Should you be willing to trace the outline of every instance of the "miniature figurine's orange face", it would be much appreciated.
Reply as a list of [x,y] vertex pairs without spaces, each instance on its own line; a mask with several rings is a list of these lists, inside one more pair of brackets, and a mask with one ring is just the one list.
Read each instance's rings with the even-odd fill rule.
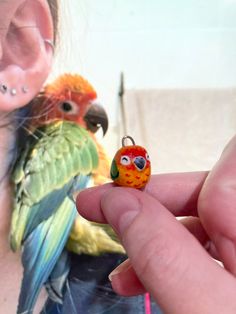
[[135,145],[131,145],[129,146],[125,146],[118,150],[113,160],[111,168],[111,177],[115,183],[119,185],[137,188],[141,188],[145,186],[148,181],[150,177],[151,171],[151,166],[149,156],[147,152],[143,147]]

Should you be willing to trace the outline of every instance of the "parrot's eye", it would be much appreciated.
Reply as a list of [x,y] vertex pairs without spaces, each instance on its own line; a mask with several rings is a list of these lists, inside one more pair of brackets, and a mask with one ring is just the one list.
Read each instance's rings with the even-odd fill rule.
[[122,156],[120,160],[120,163],[123,165],[128,165],[132,162],[131,161],[129,157],[125,155],[126,156]]
[[64,101],[59,104],[59,108],[62,112],[70,114],[78,114],[79,109],[76,103],[75,103],[71,101]]
[[150,161],[150,157],[148,153],[146,153],[146,160]]

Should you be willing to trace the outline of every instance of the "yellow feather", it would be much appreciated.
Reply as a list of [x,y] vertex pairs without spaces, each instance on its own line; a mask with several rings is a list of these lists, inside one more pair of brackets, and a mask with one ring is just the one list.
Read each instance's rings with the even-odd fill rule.
[[81,254],[98,255],[106,253],[125,253],[124,249],[121,244],[111,239],[111,237],[102,229],[101,225],[97,225],[86,220],[82,217],[78,215],[75,221],[71,231],[69,239],[66,246],[68,250],[73,252],[77,254]]
[[94,185],[101,185],[103,184],[111,181],[110,176],[110,166],[111,162],[104,149],[98,142],[96,142],[99,158],[99,163],[98,168],[97,168],[93,171],[92,176],[94,181]]

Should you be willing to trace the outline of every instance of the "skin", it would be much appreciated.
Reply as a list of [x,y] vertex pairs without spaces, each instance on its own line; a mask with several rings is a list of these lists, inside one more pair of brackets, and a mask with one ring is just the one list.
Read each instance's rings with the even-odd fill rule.
[[[44,38],[53,39],[53,31],[52,20],[47,1],[45,0],[22,0],[6,1],[0,0],[0,83],[4,83],[9,87],[17,88],[17,96],[12,96],[9,92],[5,94],[0,92],[0,112],[1,126],[11,122],[9,115],[12,111],[23,106],[31,100],[40,90],[49,73],[52,61],[53,52],[51,48],[44,42]],[[20,254],[13,254],[10,249],[8,239],[11,215],[11,192],[8,175],[6,175],[10,158],[10,150],[14,144],[14,133],[12,129],[2,126],[0,129],[0,142],[1,140],[0,152],[1,166],[0,171],[1,185],[0,202],[1,206],[0,213],[0,286],[1,290],[0,297],[0,313],[12,314],[16,312],[17,302],[22,274],[22,269],[20,261]],[[22,86],[28,86],[28,92],[24,94],[21,90]]]
[[[220,160],[207,177],[207,173],[174,174],[154,176],[144,192],[125,188],[115,188],[109,184],[98,189],[85,191],[79,195],[78,206],[85,217],[102,222],[109,222],[117,232],[129,255],[129,259],[111,275],[113,288],[119,293],[126,295],[141,293],[146,290],[150,291],[163,308],[166,313],[236,313],[235,293],[236,289],[235,275],[236,271],[235,246],[235,214],[236,209],[235,194],[235,164],[236,142],[235,137],[227,147]],[[29,86],[29,92],[25,94],[21,93],[14,97],[0,93],[0,113],[3,124],[8,122],[7,113],[24,105],[39,91],[49,72],[52,58],[51,48],[43,42],[44,38],[52,39],[53,30],[51,18],[46,0],[15,0],[13,1],[0,1],[0,81],[14,87]],[[1,179],[0,208],[0,267],[1,271],[0,282],[1,291],[0,298],[0,312],[8,314],[15,312],[22,271],[19,254],[13,254],[9,249],[8,238],[10,219],[11,196],[8,178],[5,176],[9,158],[9,151],[14,142],[14,136],[10,129],[3,126],[0,130],[1,147],[0,152],[1,164],[0,175]],[[183,223],[176,221],[174,216],[196,216]],[[211,259],[210,254],[219,258],[224,264],[227,270],[223,269]],[[209,253],[205,250],[204,246],[208,247]],[[11,25],[18,25],[13,30]]]
[[[234,137],[226,147],[220,159],[210,173],[205,172],[170,174],[153,176],[144,191],[121,187],[116,187],[112,184],[89,189],[80,193],[77,199],[77,208],[84,217],[99,222],[106,222],[112,225],[119,237],[127,252],[129,259],[110,274],[113,288],[117,293],[124,295],[136,295],[149,290],[165,313],[177,314],[222,313],[230,314],[236,313],[236,300],[235,296],[236,286],[236,255],[235,251],[236,239],[236,178],[236,137]],[[221,267],[211,256],[219,259],[224,264],[225,268]],[[189,216],[183,221],[176,220],[175,216]]]

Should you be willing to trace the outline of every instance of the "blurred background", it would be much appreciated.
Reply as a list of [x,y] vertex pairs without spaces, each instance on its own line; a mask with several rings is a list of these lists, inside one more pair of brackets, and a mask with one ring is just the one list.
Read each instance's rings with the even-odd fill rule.
[[[153,165],[153,172],[158,173],[163,172],[205,170],[211,168],[218,159],[223,148],[228,141],[236,132],[236,0],[114,0],[61,0],[60,33],[52,77],[64,72],[80,73],[90,81],[97,91],[100,101],[107,110],[110,122],[109,132],[103,141],[111,158],[121,144],[122,135],[129,134],[134,138],[137,144],[143,145],[148,149]],[[122,100],[119,96],[121,72],[124,76],[124,92]]]

